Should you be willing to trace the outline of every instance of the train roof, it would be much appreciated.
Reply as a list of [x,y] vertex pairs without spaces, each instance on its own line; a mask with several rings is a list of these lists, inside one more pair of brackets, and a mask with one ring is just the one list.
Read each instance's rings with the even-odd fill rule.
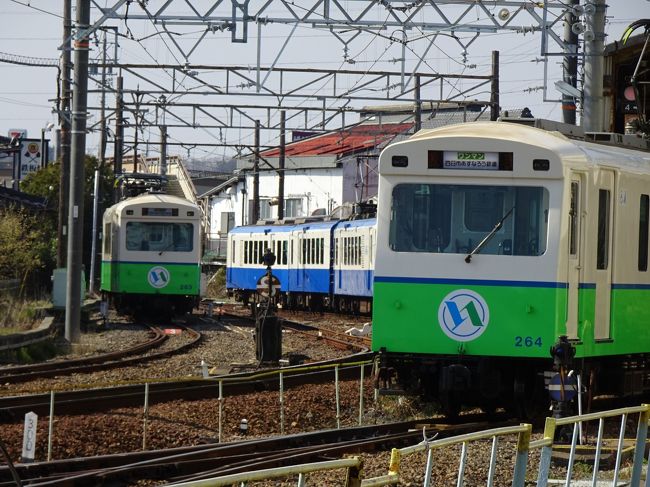
[[527,125],[502,121],[495,122],[471,122],[445,126],[428,130],[421,130],[408,139],[394,144],[395,146],[421,140],[431,140],[439,138],[466,138],[471,137],[506,141],[543,148],[556,152],[565,163],[571,162],[590,165],[602,165],[646,173],[650,170],[650,151],[613,145],[609,142],[612,137],[607,137],[607,143],[598,143],[598,134],[587,134],[583,137],[592,140],[587,140],[568,137],[557,130],[547,130]]
[[265,233],[271,232],[275,233],[290,232],[295,229],[295,225],[273,224],[268,224],[264,225],[248,225],[235,227],[231,229],[228,233],[236,234],[245,233]]
[[228,233],[235,234],[265,234],[270,232],[277,233],[290,232],[305,229],[329,229],[338,225],[340,227],[355,227],[372,226],[376,224],[376,217],[369,219],[347,220],[340,220],[336,219],[323,221],[312,221],[299,223],[285,224],[278,224],[252,225],[240,226],[232,228]]
[[173,205],[190,209],[195,209],[199,207],[189,200],[172,195],[161,193],[145,193],[137,196],[125,199],[108,208],[107,211],[112,211],[120,213],[124,209],[128,207],[154,206],[155,207]]
[[376,225],[376,218],[370,218],[368,219],[363,219],[344,221],[341,222],[338,228],[361,227],[373,226]]

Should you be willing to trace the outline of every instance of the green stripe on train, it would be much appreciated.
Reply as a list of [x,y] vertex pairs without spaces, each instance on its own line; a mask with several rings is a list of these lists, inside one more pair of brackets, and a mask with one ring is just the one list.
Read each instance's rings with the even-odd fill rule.
[[103,262],[101,272],[101,290],[116,293],[185,295],[198,295],[200,291],[200,266],[196,264],[180,264],[168,265],[156,263],[115,263]]
[[[550,358],[549,349],[560,335],[566,334],[567,289],[495,286],[463,286],[470,291],[468,296],[457,296],[461,291],[458,285],[374,282],[374,290],[372,350],[378,351],[383,348],[390,352],[455,355],[477,355],[519,357]],[[611,295],[611,339],[594,340],[595,294],[594,289],[580,289],[579,296],[578,338],[576,358],[584,357],[648,352],[644,345],[650,341],[650,312],[645,304],[650,298],[650,290],[612,290]],[[488,319],[483,323],[481,306],[488,308]]]

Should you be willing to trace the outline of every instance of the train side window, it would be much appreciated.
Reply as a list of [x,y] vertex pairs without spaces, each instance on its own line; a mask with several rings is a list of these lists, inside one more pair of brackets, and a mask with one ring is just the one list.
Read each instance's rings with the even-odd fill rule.
[[339,263],[339,251],[338,246],[339,242],[339,238],[335,238],[334,241],[334,261],[335,265],[338,265]]
[[601,189],[599,190],[598,205],[597,236],[597,269],[604,270],[608,268],[609,254],[609,242],[610,220],[610,190]]
[[648,271],[648,249],[649,233],[650,197],[646,194],[641,194],[640,199],[639,237],[638,262],[638,271]]

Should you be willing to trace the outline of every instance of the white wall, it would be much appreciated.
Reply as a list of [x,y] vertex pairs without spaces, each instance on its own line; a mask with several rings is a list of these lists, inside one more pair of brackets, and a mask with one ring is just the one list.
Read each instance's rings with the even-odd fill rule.
[[[303,216],[309,216],[315,209],[322,208],[330,210],[342,204],[343,186],[343,173],[342,168],[328,168],[324,169],[307,169],[288,172],[285,176],[285,198],[301,198],[302,204]],[[222,192],[211,197],[209,210],[210,224],[210,240],[225,238],[226,234],[220,234],[221,228],[221,217],[223,212],[234,212],[234,226],[240,226],[248,223],[249,202],[253,197],[253,176],[247,173],[245,183],[241,182]],[[277,197],[278,187],[278,178],[276,172],[260,173],[260,198],[266,200]],[[270,208],[270,218],[277,218],[277,206],[268,206],[267,200],[260,203]],[[245,188],[246,194],[241,193]]]
[[[331,209],[341,204],[343,191],[342,168],[328,168],[324,169],[309,169],[293,170],[285,174],[284,193],[285,199],[294,198],[302,199],[303,216],[308,216],[315,210],[319,208]],[[260,173],[260,188],[259,192],[261,200],[277,197],[278,191],[278,178],[276,172]],[[252,200],[253,192],[253,175],[246,175],[247,199]],[[271,206],[271,218],[277,218],[277,206]]]

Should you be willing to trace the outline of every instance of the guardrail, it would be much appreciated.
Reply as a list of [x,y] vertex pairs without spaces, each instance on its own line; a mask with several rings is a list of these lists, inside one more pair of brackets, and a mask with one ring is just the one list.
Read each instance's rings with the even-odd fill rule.
[[305,474],[310,473],[343,468],[347,469],[347,476],[345,486],[350,487],[355,487],[360,485],[359,480],[361,468],[361,460],[357,457],[351,458],[274,468],[245,473],[233,474],[216,478],[173,484],[176,487],[216,487],[237,484],[244,485],[248,482],[275,479],[298,474],[296,485],[300,487],[305,486]]
[[[597,485],[603,441],[604,419],[620,416],[621,419],[612,486],[617,485],[624,446],[625,432],[628,417],[632,414],[639,414],[636,436],[634,442],[633,462],[630,479],[630,485],[636,487],[640,485],[650,413],[650,405],[645,405],[563,418],[546,418],[544,439],[531,441],[532,426],[528,423],[517,426],[493,429],[432,441],[426,439],[416,445],[400,449],[393,449],[387,475],[362,480],[361,487],[376,487],[394,485],[400,482],[400,469],[403,458],[409,455],[427,452],[427,461],[424,474],[424,487],[432,486],[431,474],[433,467],[433,450],[461,444],[457,485],[463,485],[465,468],[467,461],[468,443],[492,438],[492,446],[486,483],[488,487],[492,486],[497,457],[498,438],[517,434],[516,456],[512,478],[512,487],[524,487],[529,454],[530,450],[541,449],[541,456],[537,479],[537,487],[544,487],[548,485],[552,453],[558,428],[562,426],[573,426],[572,439],[570,446],[565,486],[571,485],[576,453],[578,435],[583,423],[598,420],[599,424],[592,478],[592,487]],[[646,487],[650,487],[650,477],[646,477]]]

